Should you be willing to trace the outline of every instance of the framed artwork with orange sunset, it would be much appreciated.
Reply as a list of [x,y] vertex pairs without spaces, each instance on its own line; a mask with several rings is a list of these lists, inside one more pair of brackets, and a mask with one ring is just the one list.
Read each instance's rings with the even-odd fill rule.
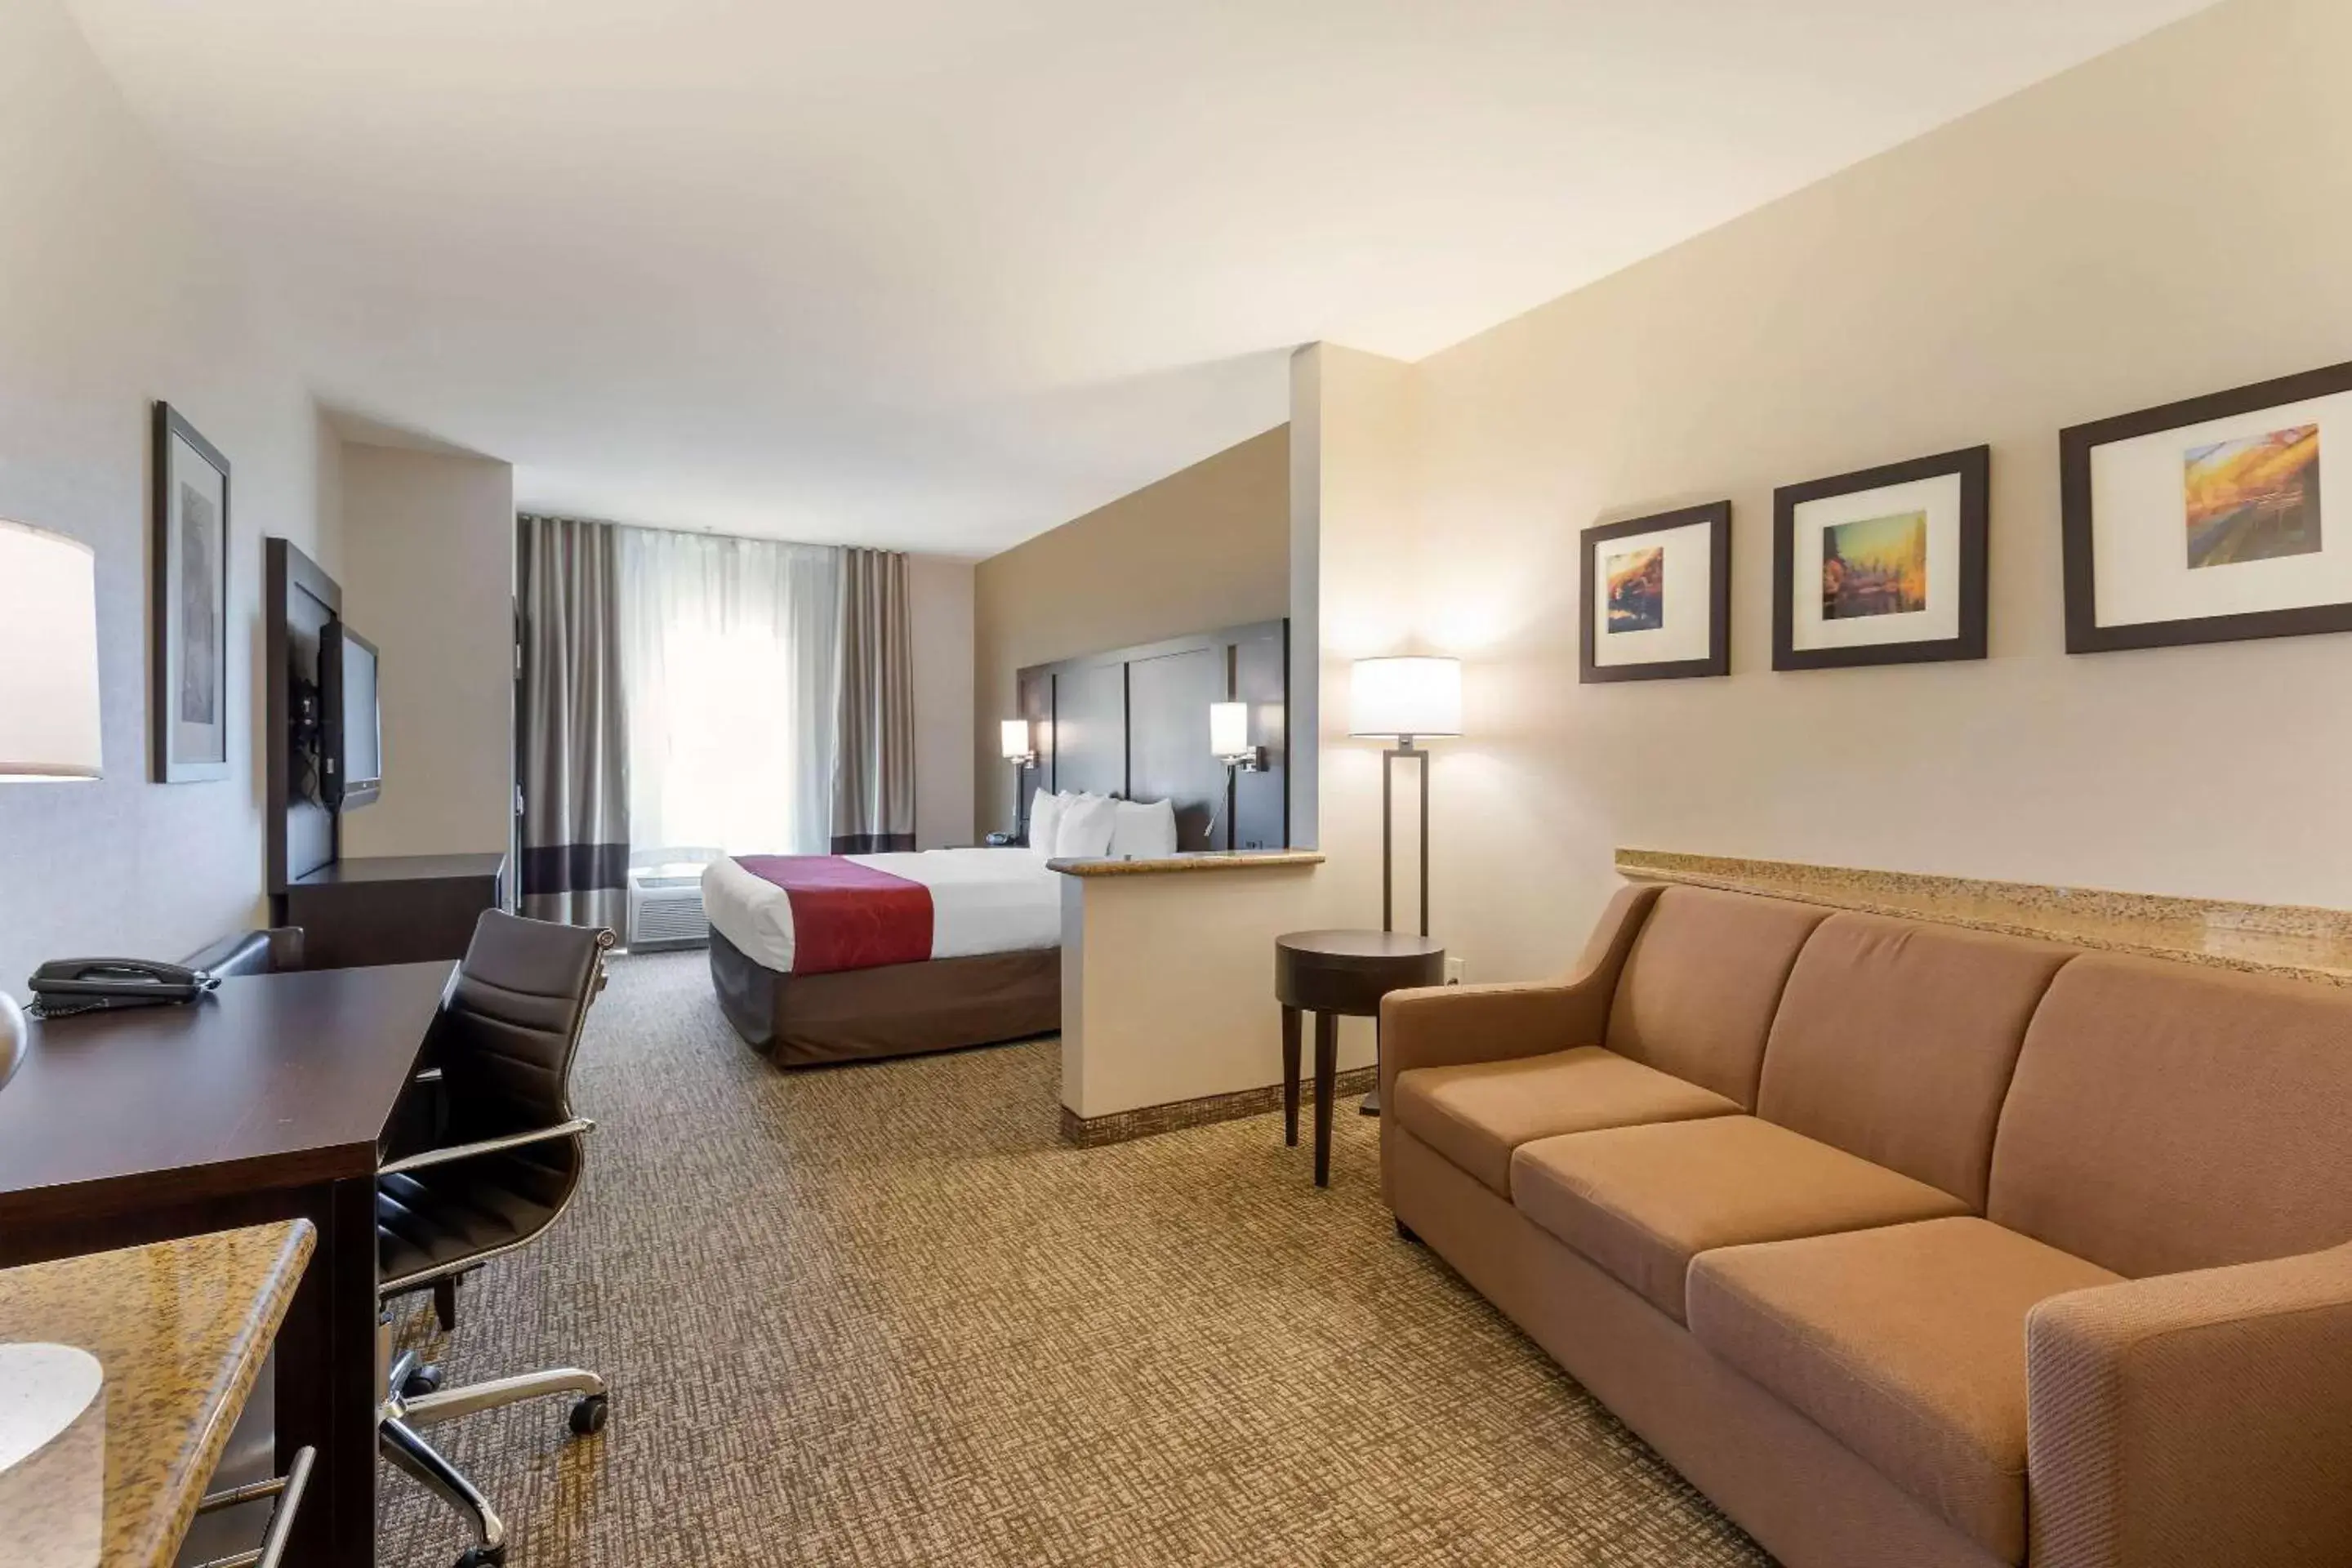
[[2352,365],[2341,365],[2068,428],[2061,434],[2062,509],[2068,651],[2085,652],[2352,630]]
[[1587,528],[1581,538],[1581,566],[1580,679],[1585,683],[1727,675],[1729,671],[1730,564],[1730,503],[1727,500]]
[[1981,446],[1775,489],[1774,668],[1784,670],[1985,658],[1986,654],[1990,447]]

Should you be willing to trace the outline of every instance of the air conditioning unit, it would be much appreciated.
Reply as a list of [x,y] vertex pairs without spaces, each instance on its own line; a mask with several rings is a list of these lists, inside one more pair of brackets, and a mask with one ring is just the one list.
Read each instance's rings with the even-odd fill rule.
[[700,890],[701,866],[673,865],[638,868],[630,874],[628,950],[640,952],[708,945],[709,930]]

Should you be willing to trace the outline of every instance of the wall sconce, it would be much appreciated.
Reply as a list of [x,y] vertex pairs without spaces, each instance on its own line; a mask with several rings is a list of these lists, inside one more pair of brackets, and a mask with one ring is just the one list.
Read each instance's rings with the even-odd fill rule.
[[[1014,816],[1012,837],[1016,841],[1025,837],[1027,826],[1027,803],[1024,797],[1024,774],[1038,762],[1028,720],[1016,718],[1000,721],[1000,745],[1002,757],[1013,765],[1014,773]],[[997,842],[997,836],[991,835],[991,843]]]
[[1228,772],[1224,790],[1213,808],[1204,836],[1213,847],[1217,821],[1221,815],[1226,819],[1226,850],[1235,849],[1236,809],[1234,773],[1265,770],[1265,748],[1249,743],[1249,705],[1241,701],[1222,701],[1210,704],[1210,751]]
[[1003,759],[1015,764],[1017,768],[1025,769],[1035,764],[1036,755],[1032,741],[1029,721],[1023,719],[1012,719],[1000,721],[1001,752]]
[[1243,772],[1262,772],[1265,764],[1265,748],[1248,742],[1249,715],[1247,703],[1238,701],[1213,702],[1210,708],[1210,748],[1213,755],[1229,768]]

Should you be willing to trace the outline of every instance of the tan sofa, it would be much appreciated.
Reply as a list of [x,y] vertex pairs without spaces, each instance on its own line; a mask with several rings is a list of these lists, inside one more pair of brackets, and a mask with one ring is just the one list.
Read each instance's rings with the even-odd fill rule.
[[1426,1243],[1786,1564],[2226,1568],[2352,1563],[2352,993],[1700,889],[1636,886],[1620,892],[1568,982],[1398,992],[1384,1003],[1382,1186],[1402,1227]]

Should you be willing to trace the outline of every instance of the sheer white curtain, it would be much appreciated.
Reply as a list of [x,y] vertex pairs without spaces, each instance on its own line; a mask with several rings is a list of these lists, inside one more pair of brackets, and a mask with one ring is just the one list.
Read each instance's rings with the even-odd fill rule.
[[623,527],[618,531],[621,664],[627,711],[631,857],[634,865],[705,859],[722,853],[826,853],[836,746],[836,679],[841,553],[839,549]]

